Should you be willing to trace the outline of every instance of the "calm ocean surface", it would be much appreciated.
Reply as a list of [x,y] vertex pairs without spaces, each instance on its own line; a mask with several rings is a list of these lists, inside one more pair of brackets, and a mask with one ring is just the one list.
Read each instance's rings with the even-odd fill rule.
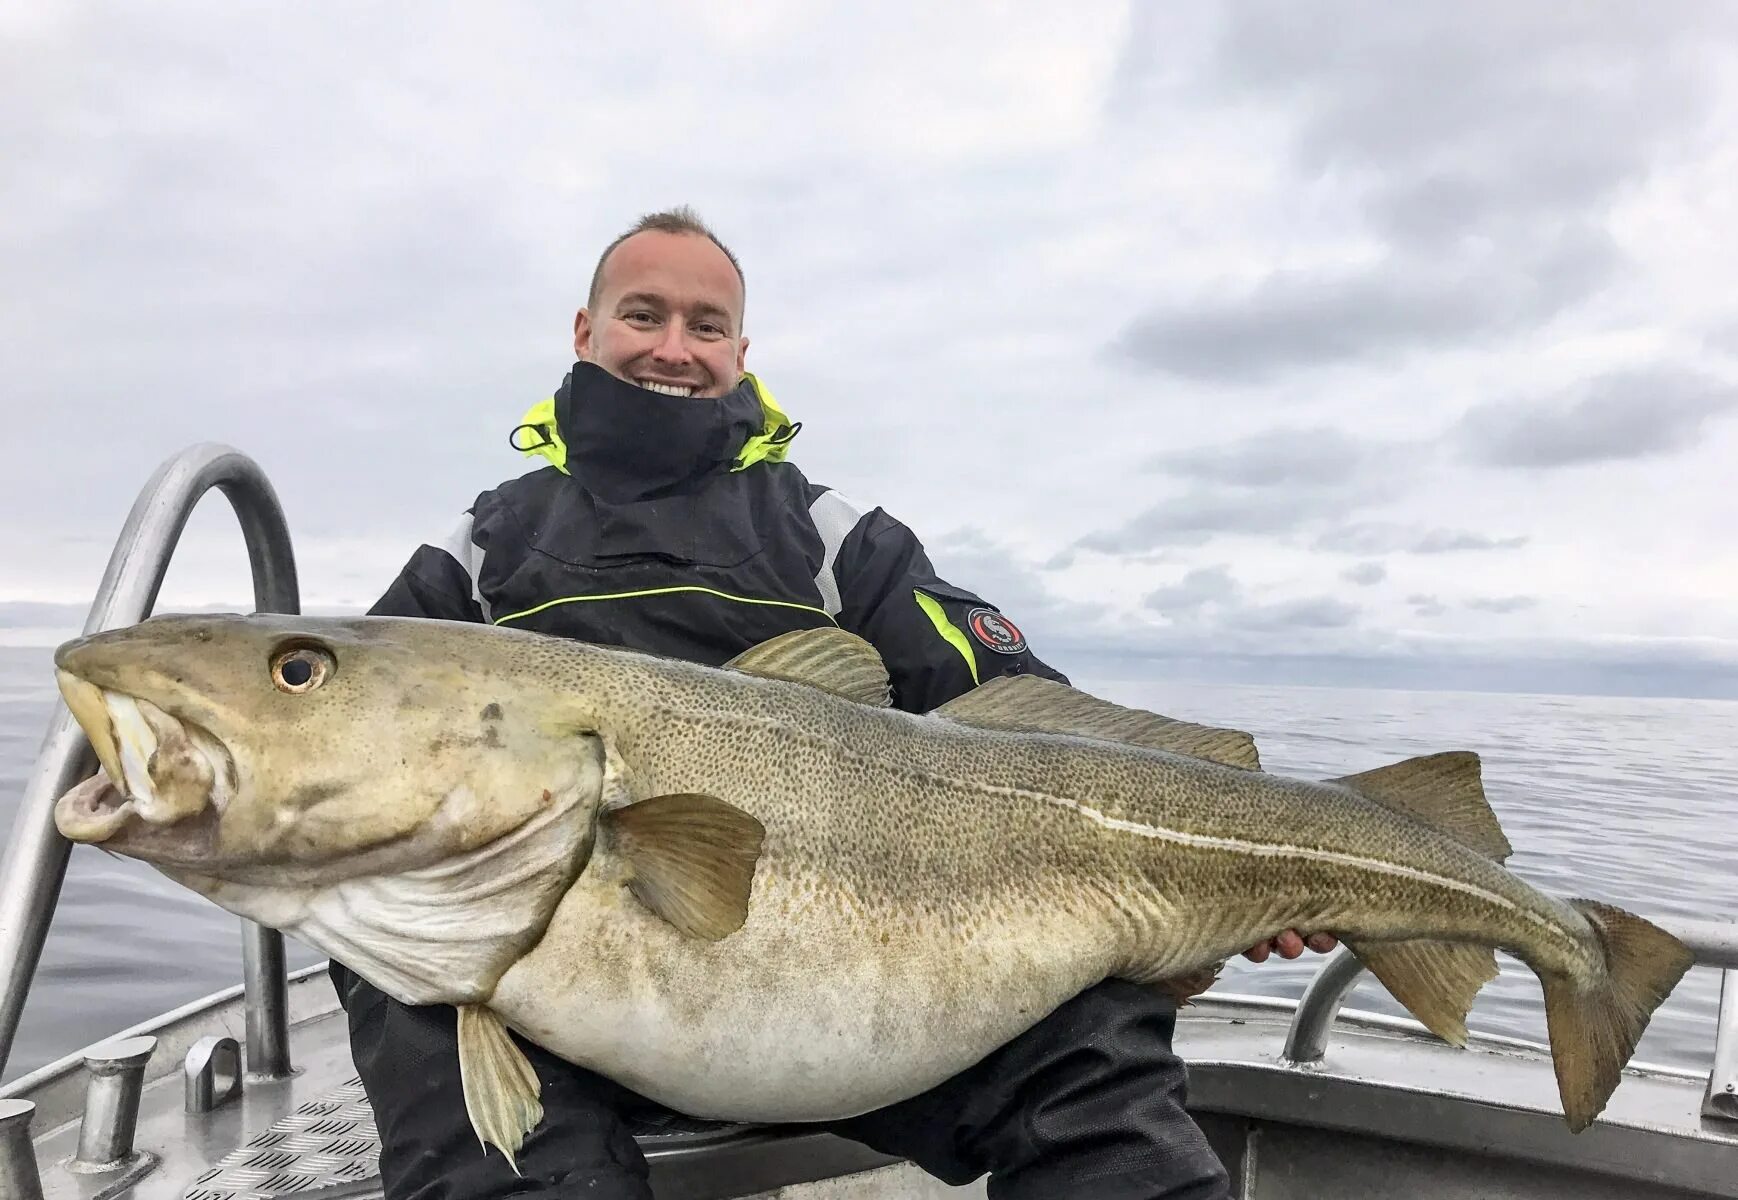
[[[1411,755],[1461,747],[1482,753],[1488,794],[1516,850],[1509,866],[1531,882],[1557,894],[1594,896],[1656,916],[1734,919],[1732,876],[1738,857],[1738,702],[1102,682],[1082,678],[1082,684],[1107,698],[1198,721],[1234,725],[1256,734],[1268,770],[1319,777],[1355,772]],[[239,981],[239,921],[143,867],[81,846],[75,849],[62,898],[6,1077],[11,1078],[132,1023]],[[56,700],[47,649],[0,647],[0,843],[9,837],[19,796]],[[1706,1069],[1710,1060],[1719,976],[1697,967],[1657,1015],[1638,1053],[1646,1060]],[[1502,958],[1503,976],[1485,988],[1471,1016],[1473,1028],[1543,1041],[1544,1027],[1537,983],[1520,964]],[[1297,963],[1233,964],[1218,989],[1296,996],[1320,957],[1308,954]],[[1364,984],[1352,999],[1355,1006],[1400,1013],[1378,985]],[[319,961],[314,951],[291,945],[292,966]]]

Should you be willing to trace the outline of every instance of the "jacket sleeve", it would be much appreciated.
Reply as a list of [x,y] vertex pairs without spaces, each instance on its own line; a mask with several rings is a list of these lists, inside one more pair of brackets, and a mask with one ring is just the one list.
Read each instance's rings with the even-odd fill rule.
[[834,570],[839,592],[841,626],[874,644],[889,668],[895,706],[914,712],[927,712],[989,680],[1003,675],[1030,673],[1067,683],[1066,677],[1036,657],[1015,623],[984,599],[939,577],[915,533],[878,507],[863,516],[841,543]]
[[472,540],[473,514],[468,511],[442,544],[421,544],[380,598],[368,611],[368,615],[419,617],[427,619],[486,622],[488,618],[475,575],[483,554]]

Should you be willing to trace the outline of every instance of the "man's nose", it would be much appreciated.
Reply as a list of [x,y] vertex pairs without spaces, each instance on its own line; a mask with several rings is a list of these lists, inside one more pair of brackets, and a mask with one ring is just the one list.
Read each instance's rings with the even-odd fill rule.
[[654,356],[661,361],[684,363],[691,361],[692,357],[688,344],[685,322],[677,318],[667,322],[664,327],[663,334],[653,349]]

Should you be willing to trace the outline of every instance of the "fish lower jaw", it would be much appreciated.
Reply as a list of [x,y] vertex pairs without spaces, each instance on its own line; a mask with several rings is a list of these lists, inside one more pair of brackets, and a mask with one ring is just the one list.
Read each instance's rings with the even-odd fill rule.
[[60,832],[72,842],[94,844],[106,841],[136,814],[135,803],[123,795],[108,776],[106,769],[99,769],[98,773],[78,785],[59,799],[55,807],[55,823]]

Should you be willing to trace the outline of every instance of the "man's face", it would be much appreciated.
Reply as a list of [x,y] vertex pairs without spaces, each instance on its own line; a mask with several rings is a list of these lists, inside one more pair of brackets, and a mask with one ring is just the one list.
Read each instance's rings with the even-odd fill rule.
[[748,340],[740,336],[744,296],[737,272],[723,252],[705,236],[648,231],[633,235],[618,246],[605,263],[595,310],[582,307],[575,319],[574,348],[578,359],[595,363],[620,379],[655,390],[705,397],[720,397],[735,387],[743,371]]

